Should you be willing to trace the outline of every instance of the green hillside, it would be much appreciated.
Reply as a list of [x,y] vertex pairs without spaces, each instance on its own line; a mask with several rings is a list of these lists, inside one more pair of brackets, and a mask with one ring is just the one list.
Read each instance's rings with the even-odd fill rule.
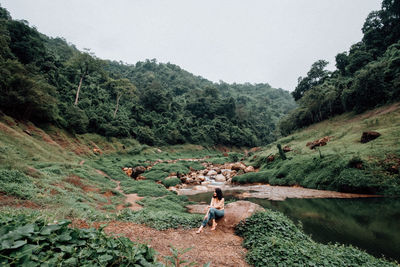
[[352,45],[349,50],[337,54],[335,58],[336,69],[331,72],[326,69],[328,62],[324,60],[318,60],[313,64],[305,77],[299,77],[297,86],[292,94],[299,106],[280,122],[280,129],[282,134],[286,135],[296,130],[327,119],[346,112],[356,112],[360,113],[376,107],[400,100],[400,0],[383,0],[380,10],[370,12],[365,21],[362,30],[363,36],[362,40]]
[[[396,195],[400,195],[400,103],[395,103],[360,114],[347,113],[305,128],[266,146],[248,157],[248,163],[261,168],[257,174],[247,174],[235,177],[234,181],[241,183],[257,182],[268,183],[272,185],[298,185],[310,188],[336,190],[336,191]],[[378,138],[367,143],[361,143],[361,136],[364,131],[375,131],[381,134]],[[305,144],[325,137],[331,137],[325,146],[316,146],[313,150]],[[285,159],[278,152],[277,144],[290,147],[292,151],[284,153]],[[267,158],[272,155],[276,158],[272,162]]]
[[252,146],[266,144],[276,139],[278,120],[295,107],[295,103],[288,91],[273,88],[267,84],[228,84],[223,82],[215,83],[190,73],[171,63],[158,63],[155,59],[133,64],[127,64],[100,59],[89,51],[81,52],[62,38],[50,38],[40,33],[26,21],[13,20],[7,10],[0,7],[0,100],[1,112],[19,120],[30,121],[40,125],[49,124],[65,129],[71,133],[96,133],[107,137],[132,138],[149,145],[171,145],[187,143],[206,145]]

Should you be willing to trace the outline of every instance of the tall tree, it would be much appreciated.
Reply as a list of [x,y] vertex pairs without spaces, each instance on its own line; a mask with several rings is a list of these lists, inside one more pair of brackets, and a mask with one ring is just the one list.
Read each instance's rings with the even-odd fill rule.
[[292,94],[296,101],[300,99],[304,94],[307,91],[311,89],[311,88],[320,84],[328,77],[330,72],[326,70],[325,69],[329,62],[324,60],[318,60],[312,64],[311,68],[307,74],[307,76],[303,78],[299,76],[298,83],[298,84]]
[[124,78],[122,79],[111,79],[107,84],[108,87],[115,93],[116,97],[116,104],[115,109],[113,114],[113,118],[115,118],[119,107],[119,103],[122,96],[126,95],[132,97],[136,91],[136,88],[128,79]]
[[78,53],[73,57],[71,59],[69,63],[72,67],[76,69],[80,78],[78,86],[74,103],[74,105],[78,105],[78,101],[80,92],[84,78],[91,73],[99,69],[100,67],[99,61],[98,61],[90,54],[86,52],[82,53]]

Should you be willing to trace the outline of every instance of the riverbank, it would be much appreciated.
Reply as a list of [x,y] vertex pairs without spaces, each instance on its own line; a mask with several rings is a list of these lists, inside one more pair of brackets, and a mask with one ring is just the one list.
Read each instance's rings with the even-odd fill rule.
[[239,191],[235,195],[238,199],[253,198],[267,199],[269,200],[282,201],[288,198],[368,198],[383,197],[378,195],[362,194],[345,193],[333,191],[312,189],[304,188],[297,186],[293,187],[287,186],[256,185],[227,185],[223,184],[221,185],[217,185],[209,186],[205,188],[207,190],[197,190],[198,187],[186,188],[178,190],[178,195],[193,195],[208,192],[212,192],[216,187],[220,187],[224,191]]

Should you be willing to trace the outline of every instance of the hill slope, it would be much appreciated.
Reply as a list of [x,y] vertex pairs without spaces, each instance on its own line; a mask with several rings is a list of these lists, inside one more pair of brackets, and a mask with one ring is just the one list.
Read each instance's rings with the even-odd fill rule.
[[82,52],[61,38],[50,38],[40,33],[25,21],[13,20],[6,10],[0,7],[0,111],[19,120],[31,121],[37,124],[51,123],[72,133],[95,133],[109,137],[132,137],[143,143],[151,145],[180,144],[187,143],[207,145],[252,146],[266,144],[276,139],[277,121],[296,106],[289,92],[273,88],[266,83],[260,84],[239,84],[215,83],[190,73],[171,63],[159,63],[154,59],[129,65],[100,59],[88,51]]
[[[253,182],[265,182],[274,185],[299,185],[310,188],[327,189],[345,192],[372,193],[395,195],[400,195],[400,102],[356,115],[347,113],[313,125],[270,144],[248,158],[248,163],[262,168],[258,174],[247,174],[235,177],[235,181],[240,183]],[[377,131],[382,135],[374,140],[367,143],[360,143],[363,131]],[[325,146],[318,146],[311,150],[306,144],[327,136],[329,140]],[[292,151],[285,153],[287,159],[283,160],[282,156],[278,153],[277,144],[290,147]],[[268,159],[272,154],[276,160]]]

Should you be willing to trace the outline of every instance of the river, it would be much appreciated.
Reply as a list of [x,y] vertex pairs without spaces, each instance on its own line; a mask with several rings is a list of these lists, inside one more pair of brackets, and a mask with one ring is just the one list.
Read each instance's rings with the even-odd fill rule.
[[[326,198],[308,199],[290,198],[283,201],[275,201],[266,199],[249,197],[244,199],[258,204],[266,208],[282,212],[298,224],[302,224],[303,230],[312,237],[315,241],[323,243],[333,243],[350,244],[378,257],[383,255],[387,258],[395,259],[400,262],[400,198],[356,198],[346,199]],[[198,202],[209,202],[212,192],[207,192],[194,195],[188,195],[190,200]],[[226,201],[234,200],[239,198],[243,199],[243,191],[234,191],[225,191],[225,197]]]

